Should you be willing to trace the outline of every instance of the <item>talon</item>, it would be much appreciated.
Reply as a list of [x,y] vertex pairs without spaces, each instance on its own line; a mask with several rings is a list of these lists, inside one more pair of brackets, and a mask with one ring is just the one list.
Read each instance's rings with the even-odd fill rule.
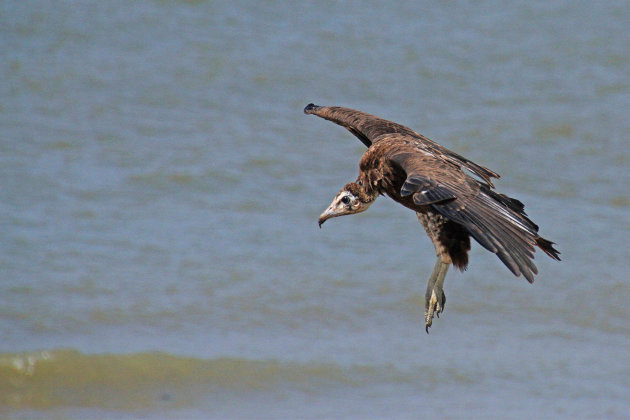
[[[434,312],[432,313],[430,313],[425,316],[425,328],[428,334],[429,331],[429,329],[432,325],[433,321],[433,316],[436,315],[438,315]],[[439,316],[438,317],[439,319]]]

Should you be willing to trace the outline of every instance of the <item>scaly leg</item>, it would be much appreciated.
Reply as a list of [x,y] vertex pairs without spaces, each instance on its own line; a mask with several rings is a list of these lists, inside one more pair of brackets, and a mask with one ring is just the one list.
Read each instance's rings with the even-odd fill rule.
[[428,333],[431,326],[434,314],[438,316],[444,309],[446,297],[443,290],[444,280],[450,264],[443,262],[439,255],[433,271],[433,272],[428,282],[425,297],[425,318],[426,332]]

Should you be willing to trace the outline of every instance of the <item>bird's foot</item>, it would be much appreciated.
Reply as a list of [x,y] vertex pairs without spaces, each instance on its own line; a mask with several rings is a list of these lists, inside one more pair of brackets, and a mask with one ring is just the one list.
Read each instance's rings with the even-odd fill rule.
[[439,315],[444,309],[446,297],[443,290],[444,280],[449,267],[450,263],[444,262],[439,256],[432,274],[428,282],[425,297],[425,318],[426,332],[428,333],[432,323],[434,315],[440,316]]
[[431,327],[434,315],[439,318],[440,313],[444,310],[446,298],[443,289],[436,286],[431,290],[431,296],[426,300],[425,307],[425,329],[428,334],[429,332],[429,328]]

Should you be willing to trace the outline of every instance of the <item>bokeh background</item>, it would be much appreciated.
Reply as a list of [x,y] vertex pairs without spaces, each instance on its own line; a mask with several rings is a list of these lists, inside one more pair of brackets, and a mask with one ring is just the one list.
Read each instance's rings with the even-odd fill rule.
[[[630,231],[630,7],[627,2],[516,1],[381,2],[337,1],[14,1],[0,2],[0,417],[17,419],[82,418],[624,418],[630,413],[630,300],[628,235]],[[412,212],[383,197],[362,215],[329,221],[320,231],[316,219],[342,185],[355,178],[364,146],[342,128],[301,112],[308,102],[354,107],[401,123],[501,174],[497,189],[522,200],[544,236],[556,242],[564,260],[559,264],[538,253],[539,277],[534,285],[512,275],[495,256],[474,245],[467,273],[451,271],[446,281],[447,309],[427,336],[423,323],[423,292],[434,262],[434,250]]]

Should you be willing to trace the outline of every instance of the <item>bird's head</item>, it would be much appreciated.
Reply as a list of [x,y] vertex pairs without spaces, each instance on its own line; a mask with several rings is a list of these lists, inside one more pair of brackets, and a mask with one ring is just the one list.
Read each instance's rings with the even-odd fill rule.
[[355,182],[352,182],[343,187],[339,193],[335,197],[330,205],[320,216],[318,220],[320,228],[323,223],[330,218],[353,214],[359,213],[365,211],[372,203],[376,197],[372,197],[365,193],[361,185]]

